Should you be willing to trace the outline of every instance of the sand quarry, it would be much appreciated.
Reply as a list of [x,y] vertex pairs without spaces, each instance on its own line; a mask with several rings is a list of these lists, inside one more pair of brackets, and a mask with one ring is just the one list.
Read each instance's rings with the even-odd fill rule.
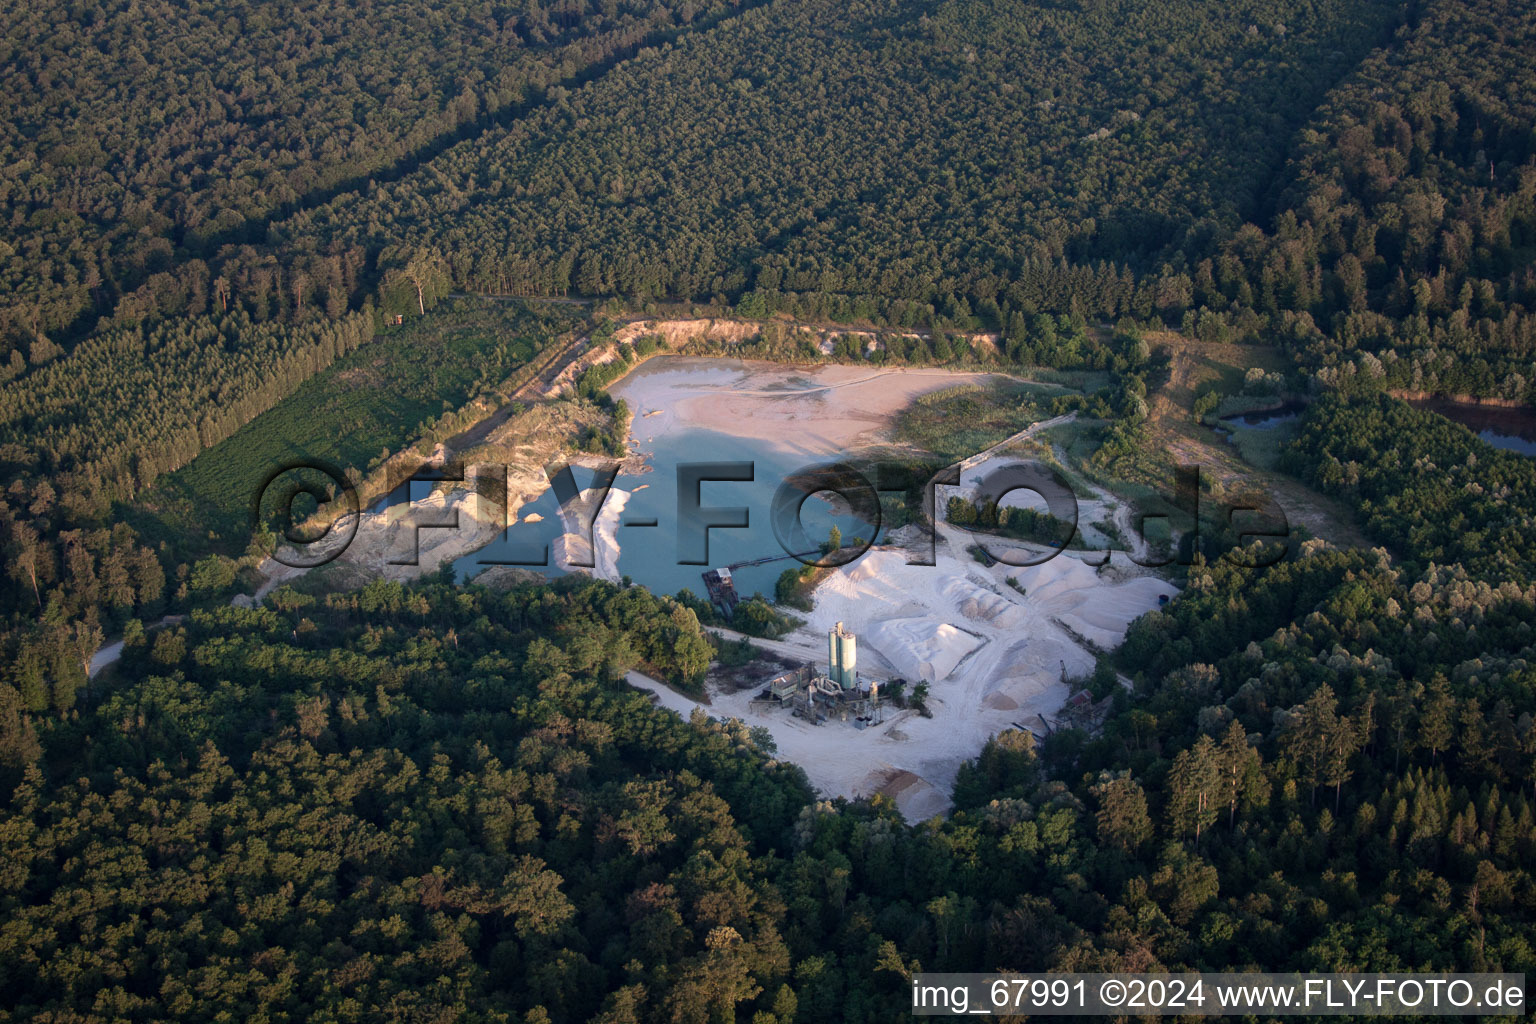
[[[928,682],[931,717],[888,709],[882,724],[861,729],[834,720],[818,727],[781,711],[757,712],[748,706],[757,691],[707,692],[707,713],[769,728],[781,757],[804,766],[812,782],[824,795],[854,797],[885,792],[913,822],[947,811],[958,768],[999,731],[1024,727],[1040,735],[1072,691],[1066,680],[1092,672],[1095,659],[1083,640],[1104,648],[1119,644],[1130,622],[1176,590],[1165,580],[1117,565],[1097,569],[1070,552],[1033,567],[982,566],[964,551],[971,537],[941,525],[936,566],[908,565],[904,550],[878,547],[829,576],[814,592],[814,609],[805,625],[778,642],[753,641],[773,653],[827,664],[827,630],[839,620],[858,634],[860,679],[902,678]],[[636,674],[630,681],[657,694],[661,703],[687,717],[697,702]],[[1010,578],[1024,587],[1022,594],[1009,584]]]
[[[837,721],[816,726],[781,711],[756,712],[749,707],[757,688],[728,692],[707,688],[707,713],[768,728],[782,758],[800,764],[823,795],[853,797],[884,793],[914,822],[945,812],[959,767],[999,731],[1024,727],[1041,734],[1072,691],[1068,681],[1093,671],[1094,651],[1118,645],[1131,621],[1177,591],[1172,584],[1135,566],[1124,552],[1097,568],[1104,552],[1062,554],[1036,566],[981,565],[966,552],[973,535],[940,523],[934,565],[910,565],[904,547],[879,547],[831,574],[817,588],[806,624],[778,642],[753,640],[766,651],[826,666],[828,629],[839,620],[858,633],[860,678],[926,681],[933,718],[887,708],[883,723],[863,729]],[[808,369],[676,359],[629,377],[613,390],[636,410],[635,433],[643,449],[663,445],[671,431],[699,428],[767,440],[813,455],[840,454],[883,439],[894,415],[921,394],[983,376],[917,370],[878,372],[839,366]],[[630,682],[656,694],[660,703],[688,717],[698,703],[636,673]],[[1118,503],[1108,494],[1079,494],[1081,523],[1117,517]],[[1016,561],[1034,560],[1043,549],[989,538],[988,547]],[[967,493],[988,466],[967,464],[959,488],[938,488],[937,508],[955,493]],[[617,518],[606,505],[598,523],[599,549],[616,543],[603,521]]]
[[[1065,553],[1036,566],[980,565],[966,550],[976,537],[941,522],[937,528],[935,565],[909,565],[906,548],[881,546],[826,577],[814,593],[814,609],[803,626],[779,641],[752,641],[776,656],[809,661],[825,670],[828,628],[840,620],[858,634],[860,679],[927,681],[932,718],[888,707],[883,722],[863,729],[836,720],[817,727],[781,711],[757,712],[748,706],[758,689],[706,693],[707,713],[768,728],[782,758],[800,764],[823,795],[854,798],[883,792],[914,822],[945,812],[959,767],[999,731],[1022,727],[1041,734],[1073,690],[1068,681],[1092,671],[1095,649],[1117,646],[1130,623],[1176,589],[1118,552],[1101,568],[1102,553]],[[767,442],[799,455],[843,455],[885,440],[894,416],[920,395],[988,376],[927,369],[876,370],[836,365],[805,367],[704,358],[664,357],[651,360],[611,389],[633,409],[632,441],[641,454],[663,448],[673,433],[701,429]],[[460,530],[422,530],[418,565],[385,567],[385,576],[407,579],[490,543],[500,532],[501,509],[481,509],[473,495],[460,490],[416,503],[425,513],[460,511]],[[558,559],[580,552],[602,578],[618,579],[618,523],[631,493],[615,487],[601,508],[589,549],[573,515],[562,509],[567,531],[551,552]],[[363,514],[359,540],[343,559],[379,563],[401,526],[386,528],[382,511]],[[1089,523],[1110,519],[1126,525],[1126,509],[1111,494],[1079,492],[1080,526],[1092,544],[1105,540]],[[686,718],[697,702],[637,673],[629,679]],[[965,465],[959,491],[968,494],[991,461],[1007,458],[1006,450]],[[993,538],[987,544],[995,553],[1012,549],[1029,558],[1041,549]],[[256,598],[303,571],[276,568]],[[940,487],[936,498],[940,510],[956,488]],[[512,491],[538,489],[531,476]]]

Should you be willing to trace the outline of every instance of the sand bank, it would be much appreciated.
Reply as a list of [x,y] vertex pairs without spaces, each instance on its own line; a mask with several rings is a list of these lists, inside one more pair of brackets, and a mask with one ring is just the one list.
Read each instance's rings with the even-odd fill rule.
[[871,369],[866,367],[835,365],[798,366],[728,359],[662,356],[651,359],[611,388],[614,397],[624,399],[642,420],[649,438],[658,439],[678,430],[696,428],[775,443],[789,450],[816,455],[837,454],[882,440],[894,417],[917,397],[944,388],[982,381],[993,375],[920,368]]

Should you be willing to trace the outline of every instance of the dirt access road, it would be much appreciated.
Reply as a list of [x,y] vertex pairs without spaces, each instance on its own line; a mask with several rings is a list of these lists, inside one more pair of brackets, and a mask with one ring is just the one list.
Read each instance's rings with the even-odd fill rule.
[[461,433],[450,438],[443,445],[451,452],[462,452],[485,442],[493,432],[514,414],[514,403],[543,397],[554,381],[565,369],[585,353],[589,344],[589,335],[583,334],[552,349],[541,358],[532,376],[486,417]]

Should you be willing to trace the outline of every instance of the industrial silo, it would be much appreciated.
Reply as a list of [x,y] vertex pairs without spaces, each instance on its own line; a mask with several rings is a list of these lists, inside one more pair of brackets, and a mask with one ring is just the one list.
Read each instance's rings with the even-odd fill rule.
[[856,689],[856,638],[853,632],[845,628],[841,621],[829,633],[829,668],[828,677],[843,689],[847,690]]

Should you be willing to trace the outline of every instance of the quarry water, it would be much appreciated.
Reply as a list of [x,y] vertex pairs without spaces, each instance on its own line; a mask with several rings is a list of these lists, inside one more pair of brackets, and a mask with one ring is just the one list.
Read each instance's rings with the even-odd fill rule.
[[[770,516],[776,490],[790,477],[825,460],[794,455],[773,444],[695,428],[660,437],[642,448],[649,472],[617,478],[614,487],[631,492],[616,533],[619,546],[618,571],[658,593],[674,593],[685,587],[703,595],[701,574],[705,569],[788,554],[774,532]],[[700,504],[706,508],[745,508],[748,528],[716,528],[709,530],[708,565],[678,564],[687,550],[698,546],[679,533],[681,464],[713,462],[751,463],[752,481],[705,481],[700,484]],[[830,501],[813,495],[804,502],[801,519],[807,546],[789,543],[791,550],[804,551],[821,544],[835,524],[847,542],[858,535],[869,540],[872,528],[844,509],[841,515]],[[741,566],[732,572],[738,594],[744,599],[758,592],[772,600],[776,579],[786,569],[799,567],[802,562],[785,557],[759,566]],[[622,524],[655,521],[655,527]]]
[[[772,601],[777,579],[784,570],[804,564],[790,556],[774,531],[770,515],[776,493],[786,480],[808,469],[834,461],[833,456],[811,454],[788,438],[789,444],[694,427],[673,426],[640,441],[635,434],[650,434],[648,422],[637,415],[629,439],[630,450],[645,458],[640,473],[619,473],[603,508],[608,509],[626,492],[616,523],[606,524],[617,549],[616,572],[658,593],[675,594],[684,588],[703,598],[703,571],[761,559],[773,559],[759,565],[740,565],[732,570],[736,590],[743,600],[759,592]],[[514,563],[552,577],[570,570],[560,563],[556,542],[567,527],[552,487],[518,510],[519,520],[498,541],[454,561],[456,577],[464,581],[495,564]],[[699,503],[709,515],[729,515],[729,509],[744,509],[748,526],[709,528],[706,563],[685,565],[684,558],[699,558],[698,528],[679,529],[679,510],[687,500],[682,466],[702,463],[745,463],[751,466],[751,480],[704,480],[698,485]],[[788,543],[790,550],[804,552],[820,545],[835,524],[848,545],[855,537],[871,541],[872,528],[839,500],[811,494],[801,507],[801,543]],[[577,486],[586,490],[593,482],[594,470],[576,466],[573,470]],[[594,531],[594,544],[603,545],[604,520],[613,518],[610,510]],[[539,522],[525,522],[530,513],[543,517]]]

